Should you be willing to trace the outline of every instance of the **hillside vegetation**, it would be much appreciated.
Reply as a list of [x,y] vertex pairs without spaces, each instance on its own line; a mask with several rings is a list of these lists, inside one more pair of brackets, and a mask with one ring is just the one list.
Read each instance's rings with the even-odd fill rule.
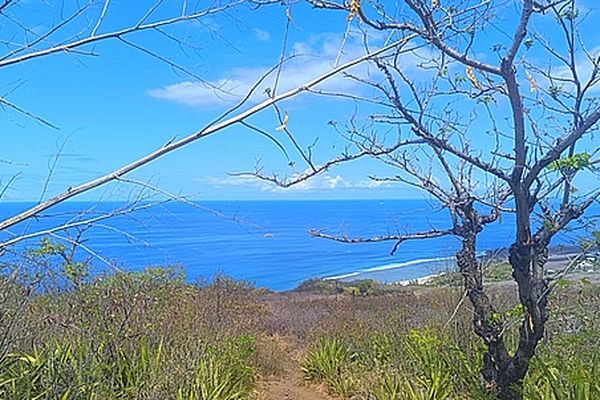
[[[470,310],[461,290],[453,287],[408,287],[382,291],[348,289],[332,294],[309,292],[274,293],[220,276],[210,283],[186,284],[176,269],[154,268],[143,272],[117,273],[99,276],[77,284],[61,275],[17,277],[5,274],[0,281],[2,299],[0,374],[0,398],[5,399],[267,399],[269,395],[262,390],[264,381],[287,381],[290,368],[303,376],[307,383],[340,398],[367,399],[406,399],[487,398],[478,376],[483,346],[472,334]],[[552,322],[525,384],[526,399],[600,399],[600,361],[599,334],[600,288],[584,280],[564,281],[556,286],[552,296]],[[516,322],[523,309],[517,306],[513,287],[500,285],[492,290],[504,313],[493,317]],[[511,324],[505,335],[516,338],[516,326]],[[35,278],[38,292],[29,290]]]

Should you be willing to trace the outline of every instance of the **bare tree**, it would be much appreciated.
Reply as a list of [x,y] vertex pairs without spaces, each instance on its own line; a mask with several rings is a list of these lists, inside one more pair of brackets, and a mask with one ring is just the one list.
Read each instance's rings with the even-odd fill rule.
[[[374,180],[400,183],[420,189],[447,208],[451,228],[435,228],[422,232],[402,232],[372,237],[350,237],[312,230],[311,235],[347,243],[393,241],[392,254],[403,241],[430,239],[451,235],[460,239],[461,246],[456,255],[456,262],[472,305],[474,330],[487,346],[481,373],[487,390],[503,399],[519,399],[524,378],[548,320],[548,295],[552,287],[544,273],[550,241],[570,224],[580,219],[591,205],[600,198],[595,167],[600,160],[593,136],[598,127],[600,108],[594,95],[600,80],[600,56],[597,43],[587,43],[585,33],[593,31],[595,10],[579,11],[576,0],[521,0],[507,3],[459,0],[404,0],[395,11],[378,2],[308,0],[315,8],[341,11],[350,20],[355,20],[367,46],[384,32],[399,42],[394,51],[372,59],[380,75],[354,78],[377,93],[366,100],[360,93],[319,93],[339,97],[351,98],[358,104],[368,102],[368,129],[356,125],[356,116],[343,128],[333,126],[348,139],[349,146],[340,156],[320,164],[311,161],[312,147],[306,151],[307,169],[289,176],[265,173],[259,166],[251,175],[283,187],[290,187],[322,173],[339,164],[371,156],[397,169],[394,176],[370,176]],[[486,292],[476,239],[486,226],[498,220],[504,213],[515,217],[514,241],[509,250],[509,260],[521,303],[524,307],[517,347],[514,353],[507,348],[505,324]],[[377,131],[398,132],[393,139]]]

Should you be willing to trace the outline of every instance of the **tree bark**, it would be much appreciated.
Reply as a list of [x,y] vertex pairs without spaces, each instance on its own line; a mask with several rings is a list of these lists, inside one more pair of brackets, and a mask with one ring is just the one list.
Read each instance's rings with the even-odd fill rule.
[[486,390],[497,395],[502,399],[520,399],[520,390],[512,390],[515,383],[514,375],[511,371],[513,361],[508,352],[503,338],[504,324],[484,290],[482,269],[476,254],[476,237],[482,228],[479,216],[471,203],[467,203],[458,210],[462,223],[458,231],[462,239],[461,250],[456,254],[457,266],[463,277],[468,296],[474,310],[473,319],[474,330],[477,335],[482,338],[487,348],[483,356],[482,379]]

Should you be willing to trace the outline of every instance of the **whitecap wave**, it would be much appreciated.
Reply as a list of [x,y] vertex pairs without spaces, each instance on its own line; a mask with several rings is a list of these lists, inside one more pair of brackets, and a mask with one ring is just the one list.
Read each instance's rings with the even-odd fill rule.
[[376,266],[356,271],[350,273],[332,276],[323,278],[325,280],[338,280],[345,279],[358,276],[358,275],[384,271],[394,270],[417,265],[437,263],[454,260],[454,256],[447,256],[445,257],[432,258],[416,259],[398,263],[394,263]]
[[364,273],[382,271],[390,270],[422,264],[427,264],[440,262],[453,260],[455,258],[452,256],[448,257],[430,258],[412,260],[400,263],[395,263],[372,267],[367,269],[361,270],[360,272]]
[[354,272],[346,274],[327,277],[323,278],[323,280],[337,280],[344,279],[356,276],[360,274],[362,272]]

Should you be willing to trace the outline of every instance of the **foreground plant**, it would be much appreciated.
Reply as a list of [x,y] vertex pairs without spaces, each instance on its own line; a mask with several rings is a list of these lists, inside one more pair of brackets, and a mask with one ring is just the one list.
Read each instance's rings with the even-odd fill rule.
[[427,328],[394,335],[375,333],[366,337],[366,342],[356,337],[341,338],[322,336],[309,351],[301,367],[307,380],[324,383],[332,392],[344,398],[360,393],[380,399],[402,399],[411,398],[444,399],[465,396],[475,397],[480,394],[477,376],[478,363],[462,351],[451,340]]

